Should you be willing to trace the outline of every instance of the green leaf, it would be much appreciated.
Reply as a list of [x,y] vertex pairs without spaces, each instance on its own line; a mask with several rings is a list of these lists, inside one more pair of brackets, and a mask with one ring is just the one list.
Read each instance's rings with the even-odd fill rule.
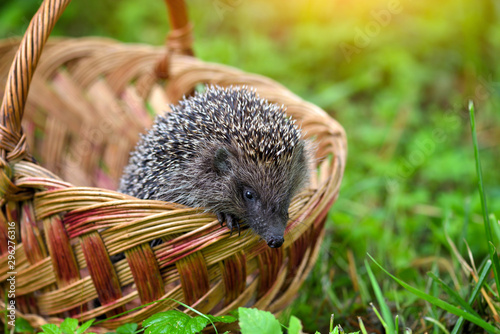
[[288,332],[288,334],[299,334],[303,333],[302,331],[303,327],[301,321],[296,317],[292,315],[290,318]]
[[116,331],[117,334],[133,334],[137,330],[138,324],[134,323],[128,323],[117,328]]
[[239,318],[239,316],[238,309],[236,309],[231,311],[228,313],[237,319]]
[[196,316],[189,319],[185,324],[185,331],[179,332],[188,334],[193,333],[197,333],[204,329],[210,321],[207,318],[199,316]]
[[157,332],[157,328],[161,328],[161,324],[165,325],[165,322],[170,320],[173,324],[177,322],[177,318],[181,318],[187,316],[181,312],[172,310],[171,311],[161,312],[154,315],[144,321],[142,325],[145,329],[145,333],[150,333]]
[[500,334],[500,330],[483,320],[471,314],[448,303],[433,296],[419,290],[409,285],[391,274],[386,270],[379,264],[368,254],[368,255],[376,265],[399,284],[406,289],[420,298],[425,300],[434,305],[441,308],[450,313],[460,316],[484,329],[493,333],[498,333]]
[[142,324],[144,328],[160,323],[166,320],[167,319],[175,320],[175,316],[180,317],[187,317],[187,315],[179,311],[175,310],[169,310],[169,311],[157,313],[145,320],[144,320],[143,324]]
[[20,333],[29,332],[34,333],[35,330],[34,329],[26,319],[19,317],[17,317],[15,323],[15,331],[16,333]]
[[245,308],[241,307],[238,309],[239,313],[239,325],[241,329],[242,334],[275,334],[282,333],[281,326],[272,313],[252,308]]
[[74,334],[78,326],[78,320],[76,319],[71,318],[67,318],[61,323],[60,327],[61,331],[65,334]]
[[41,327],[43,331],[43,333],[54,334],[62,334],[62,332],[60,328],[54,324],[44,324],[46,325],[42,325]]
[[76,334],[81,334],[85,332],[85,330],[86,330],[92,325],[95,320],[96,319],[92,319],[84,323],[77,329]]
[[238,320],[237,318],[229,315],[219,316],[206,315],[206,317],[210,319],[213,322],[230,323],[234,322]]
[[208,318],[199,316],[195,317],[191,317],[182,312],[175,310],[169,310],[169,311],[158,313],[147,319],[143,323],[146,334],[192,334],[197,333],[204,329],[208,323]]

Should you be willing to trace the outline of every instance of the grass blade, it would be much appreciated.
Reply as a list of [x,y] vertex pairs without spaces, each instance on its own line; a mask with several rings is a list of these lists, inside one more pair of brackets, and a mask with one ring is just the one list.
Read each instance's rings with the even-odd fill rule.
[[[478,282],[474,288],[470,297],[468,301],[469,305],[472,305],[478,295],[480,291],[482,286],[486,280],[490,271],[492,265],[491,260],[487,260],[485,264],[480,273]],[[451,333],[452,334],[457,334],[459,330],[460,330],[462,326],[464,321],[463,317],[460,317],[454,327]]]
[[365,266],[378,302],[380,306],[382,314],[385,324],[383,323],[385,329],[387,333],[396,333],[393,324],[393,320],[392,315],[379,286],[373,273],[367,261],[365,259]]
[[461,306],[468,312],[475,315],[475,316],[479,317],[479,315],[470,305],[470,304],[465,301],[457,292],[452,289],[444,282],[432,272],[428,272],[428,274],[434,281],[438,283],[445,292],[458,304]]
[[472,304],[479,293],[482,286],[486,280],[490,271],[492,265],[491,260],[487,260],[484,266],[481,271],[481,272],[479,276],[478,282],[474,288],[472,293],[469,299],[469,304]]
[[482,172],[481,167],[479,156],[478,144],[475,124],[474,109],[473,101],[469,101],[469,109],[471,125],[472,138],[473,142],[474,152],[476,167],[476,171],[478,179],[478,186],[482,208],[483,217],[485,228],[486,235],[488,242],[492,242],[492,234],[491,227],[489,219],[487,206],[486,199],[483,186]]
[[469,100],[469,109],[471,125],[471,131],[474,149],[474,153],[476,165],[476,171],[478,179],[478,185],[479,193],[481,201],[482,208],[483,218],[487,240],[489,245],[490,257],[493,264],[494,275],[497,288],[500,287],[500,261],[495,249],[493,241],[492,232],[488,211],[486,198],[484,190],[481,166],[480,162],[476,130],[475,121],[474,111],[475,111],[473,102]]
[[498,220],[494,214],[490,214],[490,221],[491,221],[495,222],[492,224],[493,228],[494,231],[497,238],[497,241],[500,242],[500,225],[498,221]]
[[378,311],[378,310],[372,302],[371,301],[370,305],[372,309],[376,316],[379,320],[385,329],[386,333],[388,333],[389,332],[387,326],[387,325],[383,317]]
[[435,297],[419,290],[409,285],[391,274],[386,270],[379,264],[368,253],[368,255],[376,265],[399,284],[404,288],[417,296],[442,309],[448,312],[462,317],[471,322],[492,333],[496,333],[500,334],[500,330],[487,322],[461,309]]
[[500,295],[500,261],[495,247],[491,241],[490,240],[489,245],[490,257],[493,264],[493,269],[497,290],[497,295]]
[[446,329],[444,325],[435,319],[433,318],[428,317],[424,317],[425,320],[431,322],[437,326],[442,332],[446,334],[450,334]]
[[366,334],[367,334],[367,331],[361,318],[362,317],[358,317],[358,321],[361,332],[361,333]]

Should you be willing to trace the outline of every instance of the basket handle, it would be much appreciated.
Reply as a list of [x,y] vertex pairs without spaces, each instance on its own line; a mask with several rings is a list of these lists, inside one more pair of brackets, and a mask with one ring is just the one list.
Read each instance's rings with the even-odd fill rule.
[[[40,7],[32,19],[24,36],[11,66],[8,77],[0,110],[0,171],[9,162],[31,157],[27,151],[26,138],[22,131],[21,123],[31,81],[44,46],[55,24],[71,0],[44,0]],[[191,33],[192,27],[188,20],[186,6],[184,0],[165,0],[169,11],[171,31],[167,39],[168,51],[166,56],[157,67],[157,73],[164,78],[168,72],[168,54],[177,53],[193,55]]]

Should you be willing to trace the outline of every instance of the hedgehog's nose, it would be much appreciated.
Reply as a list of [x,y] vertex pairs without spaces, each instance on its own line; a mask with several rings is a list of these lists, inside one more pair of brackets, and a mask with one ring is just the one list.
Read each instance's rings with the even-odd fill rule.
[[281,247],[284,241],[284,238],[280,236],[276,237],[270,237],[270,238],[267,243],[269,247],[273,248],[277,248]]

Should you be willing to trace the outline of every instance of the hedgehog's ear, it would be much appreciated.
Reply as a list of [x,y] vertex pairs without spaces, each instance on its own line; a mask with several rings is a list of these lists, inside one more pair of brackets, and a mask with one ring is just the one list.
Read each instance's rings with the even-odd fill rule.
[[214,169],[219,173],[225,173],[229,171],[230,169],[230,165],[229,160],[230,154],[227,149],[223,148],[219,148],[215,153],[214,162]]

